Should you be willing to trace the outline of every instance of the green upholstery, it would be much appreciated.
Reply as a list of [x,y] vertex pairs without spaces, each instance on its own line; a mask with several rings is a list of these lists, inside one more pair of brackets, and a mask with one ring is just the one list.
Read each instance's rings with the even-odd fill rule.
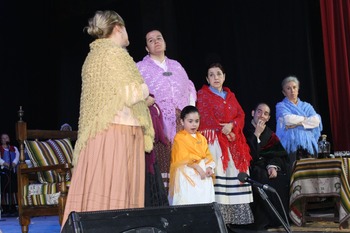
[[[42,141],[34,140],[25,140],[24,142],[28,155],[33,167],[37,167],[55,165],[60,164],[71,163],[72,159],[73,149],[70,139],[66,138],[67,139],[59,139]],[[24,206],[31,205],[57,205],[60,194],[59,190],[59,186],[61,179],[56,171],[45,171],[43,172],[38,172],[38,179],[40,183],[30,184],[24,186],[22,201]],[[71,176],[71,172],[68,172],[66,176],[67,186],[69,186]]]
[[[53,165],[69,163],[73,162],[72,161],[72,156],[73,150],[72,145],[70,139],[66,138],[67,139],[59,139],[43,141],[31,140],[25,140],[24,142],[30,159],[33,167],[37,167]],[[40,183],[55,183],[61,181],[59,175],[54,171],[47,171],[43,172],[39,172],[38,176]],[[71,177],[71,173],[69,172],[66,177],[66,181],[69,181]]]
[[35,184],[25,185],[24,190],[23,205],[27,206],[28,205],[57,205],[58,203],[58,198],[60,194],[58,191],[57,183],[49,183],[45,184]]

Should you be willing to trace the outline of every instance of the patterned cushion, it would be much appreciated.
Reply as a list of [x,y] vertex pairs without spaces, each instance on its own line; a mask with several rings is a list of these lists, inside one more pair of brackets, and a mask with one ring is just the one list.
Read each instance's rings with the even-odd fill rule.
[[[24,142],[30,159],[34,167],[43,166],[47,166],[68,163],[72,163],[72,156],[73,150],[72,145],[70,139],[66,138],[67,139],[59,139],[43,141],[31,140],[25,140]],[[60,178],[56,171],[47,171],[43,172],[39,172],[38,176],[40,183],[52,183],[61,182]],[[70,180],[71,176],[71,172],[67,172],[66,181]]]
[[24,206],[32,205],[36,206],[41,205],[57,205],[58,203],[58,199],[60,195],[59,189],[57,183],[48,183],[44,184],[34,184],[26,185],[24,188],[23,200],[22,202]]
[[[60,196],[60,183],[48,183],[42,184],[38,183],[34,183],[34,184],[25,185],[23,191],[22,203],[24,206],[28,206],[51,205],[57,205],[58,203],[58,199]],[[69,180],[66,184],[68,188],[70,184]]]

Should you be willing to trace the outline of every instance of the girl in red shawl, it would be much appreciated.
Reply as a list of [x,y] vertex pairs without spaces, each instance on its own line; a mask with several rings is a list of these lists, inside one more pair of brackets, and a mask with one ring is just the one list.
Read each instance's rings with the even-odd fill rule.
[[237,179],[238,172],[244,172],[249,174],[249,166],[251,158],[249,151],[249,147],[242,131],[244,126],[245,115],[233,92],[228,88],[223,86],[225,79],[225,73],[221,63],[214,63],[209,66],[206,78],[210,86],[205,85],[198,91],[197,98],[197,107],[201,116],[201,123],[199,129],[206,138],[208,142],[210,151],[213,156],[216,166],[215,172],[216,176],[215,183],[215,201],[219,204],[222,215],[226,224],[249,224],[254,221],[251,209],[249,203],[253,201],[251,186],[247,183],[243,184]]

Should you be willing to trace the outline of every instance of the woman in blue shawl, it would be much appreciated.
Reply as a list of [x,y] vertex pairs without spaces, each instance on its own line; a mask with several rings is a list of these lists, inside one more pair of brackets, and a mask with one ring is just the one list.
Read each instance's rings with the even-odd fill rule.
[[317,142],[320,136],[322,129],[322,123],[320,115],[316,113],[312,105],[306,102],[302,101],[298,98],[299,84],[299,80],[293,76],[288,76],[282,82],[282,92],[285,97],[281,102],[277,103],[276,108],[276,118],[277,122],[276,129],[276,133],[280,140],[283,146],[289,154],[291,165],[296,161],[296,159],[308,157],[317,157],[318,149]]

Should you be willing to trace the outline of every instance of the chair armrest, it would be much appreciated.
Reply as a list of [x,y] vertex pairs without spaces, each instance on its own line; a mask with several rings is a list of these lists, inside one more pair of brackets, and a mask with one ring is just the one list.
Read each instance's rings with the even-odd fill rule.
[[20,173],[25,174],[33,173],[37,172],[41,172],[46,171],[55,170],[59,173],[63,172],[67,172],[68,171],[73,167],[72,164],[66,163],[64,164],[53,165],[47,166],[36,167],[28,168],[22,168],[20,169]]

